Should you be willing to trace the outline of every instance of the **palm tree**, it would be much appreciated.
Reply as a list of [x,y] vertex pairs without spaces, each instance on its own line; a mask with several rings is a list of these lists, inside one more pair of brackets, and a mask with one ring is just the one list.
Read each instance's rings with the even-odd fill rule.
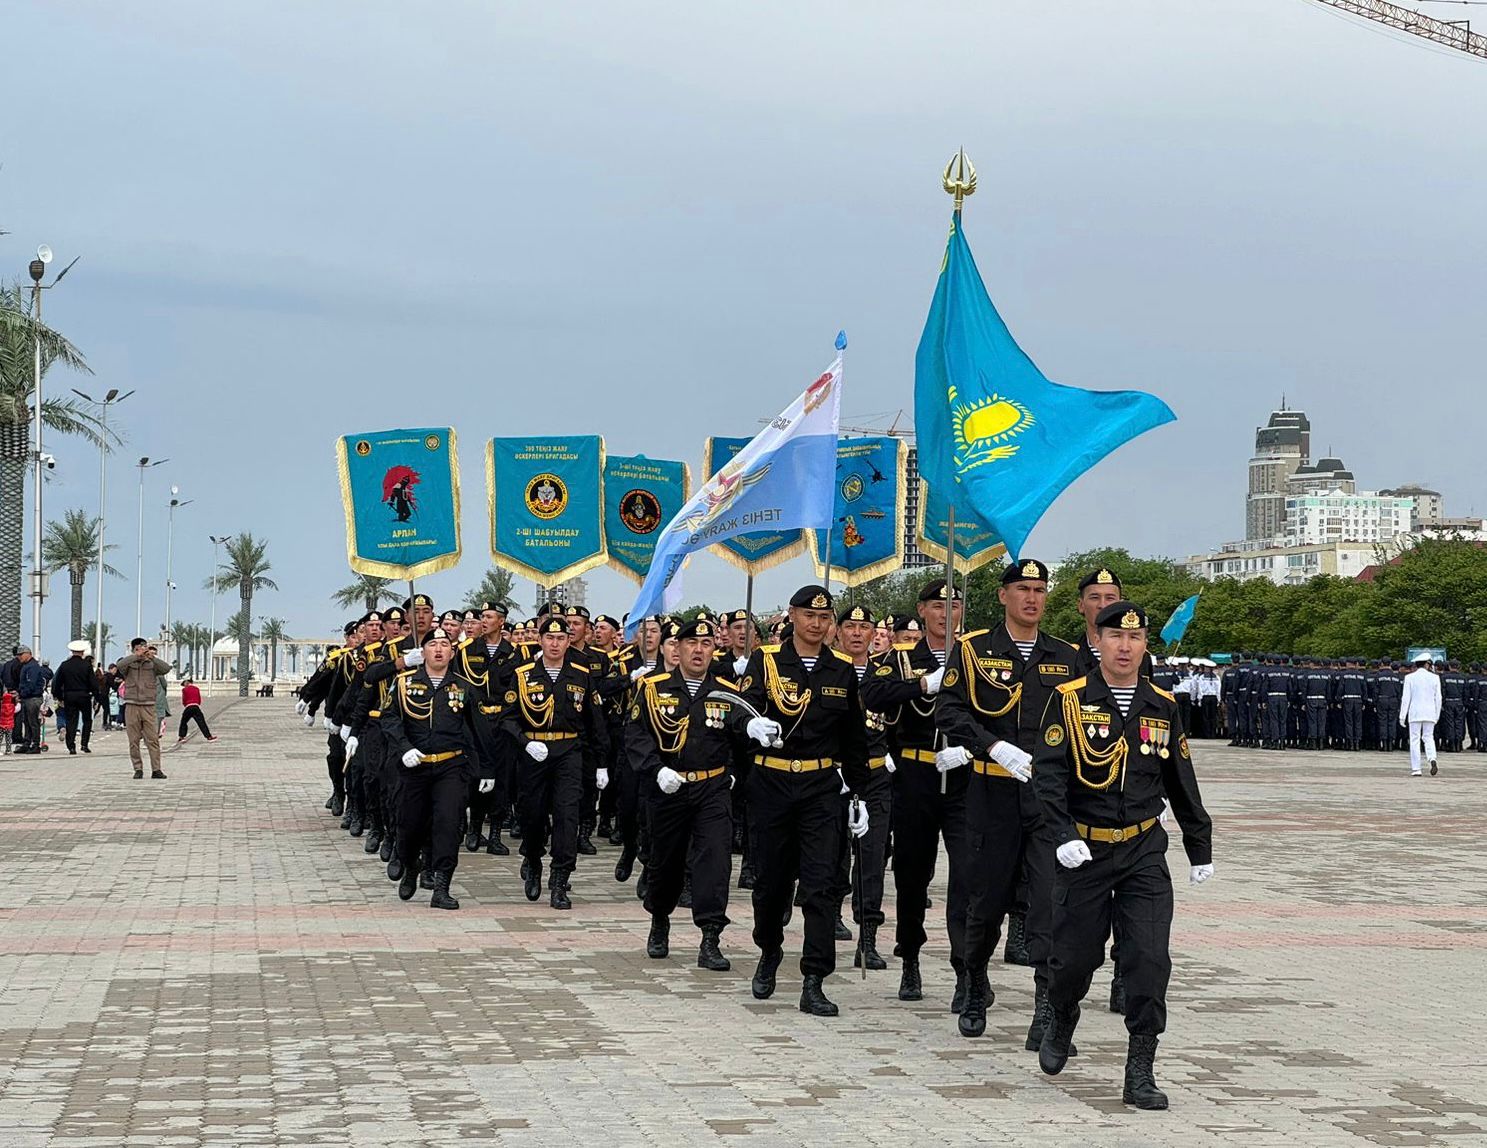
[[233,620],[244,632],[239,638],[238,671],[239,697],[248,697],[250,674],[249,632],[251,625],[251,607],[254,592],[260,590],[277,590],[277,584],[267,575],[272,567],[266,557],[267,542],[256,540],[249,532],[232,537],[225,545],[226,558],[220,571],[206,585],[221,592],[237,588],[242,606]]
[[[83,593],[86,576],[97,564],[99,556],[98,518],[88,516],[81,510],[66,510],[63,522],[49,521],[43,539],[43,561],[48,573],[67,568],[71,589],[71,639],[79,639],[83,632]],[[120,578],[120,572],[105,563],[104,572]],[[111,544],[106,544],[105,551],[116,548]]]
[[492,566],[487,570],[480,583],[467,595],[466,602],[467,606],[475,606],[484,601],[497,601],[505,603],[510,601],[514,585],[513,575],[507,570]]
[[107,644],[112,636],[112,628],[105,622],[102,627],[102,641],[99,642],[97,622],[89,621],[82,627],[82,637],[90,643],[95,657],[95,665],[101,669],[106,667],[103,657]]
[[285,619],[274,617],[261,618],[260,639],[269,642],[269,664],[268,677],[271,682],[277,675],[279,643],[287,637],[287,633],[285,629]]
[[393,586],[394,580],[359,574],[354,582],[330,595],[333,603],[344,609],[351,609],[362,605],[366,611],[370,612],[385,602],[395,602],[400,600],[399,593]]
[[[0,287],[0,649],[9,649],[18,642],[21,599],[21,571],[24,542],[25,472],[33,449],[30,434],[36,344],[40,342],[43,375],[56,364],[85,373],[91,373],[80,351],[59,333],[32,318],[21,286]],[[83,436],[96,444],[101,439],[101,425],[89,411],[74,398],[49,397],[42,402],[42,418],[46,429],[54,434]]]
[[184,674],[186,666],[190,665],[192,676],[196,675],[196,665],[192,643],[194,627],[191,623],[177,621],[171,624],[170,637],[175,649],[175,662],[178,672]]

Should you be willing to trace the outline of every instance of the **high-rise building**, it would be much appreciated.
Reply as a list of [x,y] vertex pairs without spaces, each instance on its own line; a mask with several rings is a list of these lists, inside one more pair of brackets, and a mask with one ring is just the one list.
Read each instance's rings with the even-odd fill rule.
[[1325,457],[1314,465],[1303,465],[1290,475],[1286,484],[1287,498],[1311,494],[1318,494],[1339,491],[1346,494],[1356,494],[1356,481],[1352,472],[1348,470],[1339,458]]
[[1283,545],[1294,547],[1338,543],[1384,543],[1410,531],[1413,503],[1410,498],[1387,496],[1367,491],[1354,494],[1333,490],[1323,493],[1289,497],[1286,501],[1287,519]]
[[907,448],[904,532],[904,556],[903,569],[920,569],[936,565],[936,561],[921,551],[918,544],[918,528],[920,508],[920,477],[917,462],[917,446],[911,445]]
[[1411,522],[1411,529],[1415,530],[1443,525],[1443,499],[1440,493],[1416,484],[1407,484],[1396,488],[1378,491],[1381,496],[1405,497],[1411,499],[1413,506]]
[[1249,463],[1246,508],[1246,541],[1268,541],[1281,537],[1285,531],[1287,484],[1293,474],[1302,467],[1310,464],[1310,423],[1304,412],[1286,409],[1283,402],[1282,408],[1271,413],[1267,425],[1256,429],[1254,454]]

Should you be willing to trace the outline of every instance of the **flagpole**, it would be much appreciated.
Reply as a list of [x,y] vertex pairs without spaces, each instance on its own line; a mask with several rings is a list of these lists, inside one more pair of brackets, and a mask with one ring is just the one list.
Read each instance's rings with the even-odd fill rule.
[[[955,632],[955,626],[953,606],[955,590],[954,575],[955,537],[955,518],[953,501],[948,505],[947,520],[945,579],[945,666],[949,667],[951,650]],[[942,795],[947,793],[947,773],[941,770],[940,781],[940,791]]]
[[749,628],[746,640],[746,657],[751,656],[756,640],[755,636],[757,632],[753,610],[754,576],[751,570],[747,575],[746,586],[746,600],[745,609]]

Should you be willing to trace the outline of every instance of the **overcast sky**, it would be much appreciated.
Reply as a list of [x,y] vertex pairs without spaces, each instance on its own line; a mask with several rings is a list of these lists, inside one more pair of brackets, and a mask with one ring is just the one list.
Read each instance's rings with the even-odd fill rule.
[[[838,327],[850,333],[843,423],[883,425],[912,404],[912,358],[938,272],[950,210],[938,171],[963,144],[981,173],[965,229],[989,289],[1015,335],[1051,379],[1094,389],[1143,388],[1164,398],[1180,418],[1121,449],[1064,494],[1025,550],[1048,559],[1098,544],[1183,556],[1240,536],[1251,435],[1283,395],[1311,414],[1314,450],[1339,452],[1367,488],[1419,481],[1444,491],[1448,514],[1487,511],[1483,480],[1482,188],[1487,185],[1487,62],[1441,52],[1301,0],[1030,0],[740,4],[241,2],[44,3],[5,6],[7,105],[0,156],[0,274],[21,276],[37,242],[83,260],[47,303],[47,318],[84,348],[97,378],[49,377],[48,388],[138,388],[116,415],[128,440],[110,469],[109,532],[129,581],[110,580],[106,613],[116,632],[133,630],[139,456],[170,457],[145,487],[145,627],[163,619],[167,486],[178,483],[175,617],[207,621],[211,532],[266,536],[279,589],[254,603],[298,633],[328,633],[339,619],[326,595],[349,580],[331,443],[338,434],[397,425],[455,425],[462,439],[465,563],[425,585],[445,604],[475,585],[487,562],[481,443],[493,433],[603,433],[610,451],[699,460],[707,433],[751,435],[829,361]],[[97,454],[83,443],[56,439],[46,515],[97,507]],[[740,604],[742,576],[707,555],[687,572],[687,598]],[[634,587],[603,570],[591,576],[591,604],[619,614]],[[760,602],[774,602],[811,577],[803,557],[761,580]],[[58,646],[66,623],[66,579],[57,577],[46,623]]]

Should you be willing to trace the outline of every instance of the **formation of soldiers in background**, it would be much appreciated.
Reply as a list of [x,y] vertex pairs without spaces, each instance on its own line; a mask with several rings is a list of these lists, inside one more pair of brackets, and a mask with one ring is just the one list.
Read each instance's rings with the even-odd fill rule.
[[672,911],[689,907],[701,936],[696,965],[717,972],[732,967],[721,947],[736,854],[739,888],[752,890],[755,998],[773,996],[791,915],[803,912],[801,1012],[837,1016],[822,984],[835,968],[837,942],[854,940],[844,908],[857,926],[854,968],[887,969],[878,945],[888,872],[893,875],[900,1000],[923,999],[919,954],[942,840],[950,863],[944,915],[955,987],[950,1004],[962,1036],[981,1037],[993,999],[988,962],[1000,946],[1004,964],[1031,966],[1035,1000],[1025,1046],[1051,1074],[1079,1053],[1072,1040],[1081,1002],[1113,936],[1110,1010],[1124,1015],[1130,1037],[1123,1099],[1144,1108],[1166,1108],[1151,1066],[1164,1021],[1173,894],[1164,856],[1169,815],[1181,822],[1194,885],[1211,878],[1211,824],[1198,796],[1185,731],[1194,719],[1218,733],[1218,681],[1201,665],[1181,696],[1161,687],[1179,668],[1151,663],[1144,611],[1121,598],[1119,578],[1102,568],[1079,584],[1086,631],[1072,644],[1040,631],[1050,573],[1041,562],[1011,564],[1001,578],[1004,621],[964,633],[961,594],[938,578],[922,588],[913,613],[876,619],[862,606],[839,607],[825,586],[803,586],[763,642],[749,613],[645,618],[627,643],[621,619],[549,602],[531,623],[516,623],[500,601],[436,616],[426,595],[346,624],[346,641],[299,691],[298,713],[327,730],[328,810],[383,863],[402,900],[428,889],[432,908],[459,909],[450,887],[460,848],[504,857],[519,842],[522,891],[533,902],[546,890],[553,910],[571,909],[574,873],[602,839],[619,848],[612,878],[627,883],[640,862],[636,891],[651,917],[647,956],[668,958]]

